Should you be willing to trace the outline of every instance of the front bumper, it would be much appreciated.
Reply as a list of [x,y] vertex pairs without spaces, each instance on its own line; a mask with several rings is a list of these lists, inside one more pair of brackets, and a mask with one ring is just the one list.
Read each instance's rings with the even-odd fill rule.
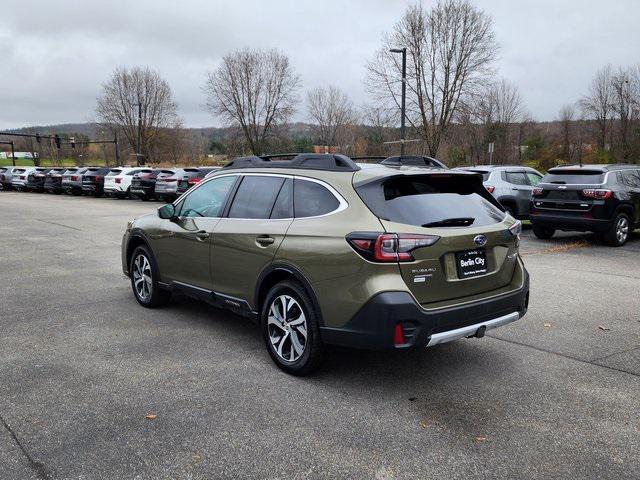
[[[429,346],[471,336],[515,321],[525,315],[529,300],[529,274],[524,270],[523,284],[519,288],[492,298],[480,300],[457,306],[430,310],[423,309],[408,292],[395,291],[380,293],[367,302],[344,327],[320,327],[321,337],[324,343],[352,347],[378,350],[383,349],[421,347]],[[403,331],[404,343],[399,345],[394,343],[394,333],[396,325],[400,325]]]

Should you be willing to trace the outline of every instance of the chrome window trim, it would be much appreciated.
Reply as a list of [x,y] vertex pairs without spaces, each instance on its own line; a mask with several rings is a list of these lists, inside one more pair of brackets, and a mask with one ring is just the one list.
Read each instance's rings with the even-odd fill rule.
[[[308,181],[319,184],[325,188],[335,197],[339,204],[337,208],[322,215],[303,217],[294,217],[274,219],[266,218],[267,219],[245,218],[215,217],[202,217],[205,218],[229,218],[235,220],[266,221],[277,221],[301,219],[313,219],[320,218],[338,213],[348,208],[349,204],[336,189],[326,182],[322,180],[304,176],[278,173],[252,172],[236,172],[210,176],[203,181],[192,190],[186,192],[179,198],[172,203],[177,207],[178,203],[182,202],[195,191],[207,183],[215,179],[230,176],[265,176],[296,179],[303,181]],[[178,217],[182,219],[187,217]]]

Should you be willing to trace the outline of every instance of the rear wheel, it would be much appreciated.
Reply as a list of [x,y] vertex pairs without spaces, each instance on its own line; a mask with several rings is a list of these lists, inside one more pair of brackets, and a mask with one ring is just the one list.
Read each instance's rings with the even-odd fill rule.
[[631,230],[629,216],[625,213],[619,213],[610,227],[608,231],[604,233],[603,238],[606,244],[616,247],[624,245],[628,239]]
[[160,288],[158,284],[159,274],[155,260],[146,246],[138,246],[134,251],[130,261],[129,269],[134,296],[139,303],[144,306],[150,308],[158,307],[166,304],[170,300],[171,292]]
[[290,374],[301,376],[309,374],[319,366],[324,356],[324,348],[319,335],[319,313],[314,308],[313,304],[304,288],[296,282],[284,281],[275,285],[268,293],[262,308],[261,317],[261,325],[266,346],[271,357],[278,367]]
[[556,230],[550,227],[539,226],[533,225],[533,231],[535,236],[540,239],[550,239],[554,235],[555,231]]

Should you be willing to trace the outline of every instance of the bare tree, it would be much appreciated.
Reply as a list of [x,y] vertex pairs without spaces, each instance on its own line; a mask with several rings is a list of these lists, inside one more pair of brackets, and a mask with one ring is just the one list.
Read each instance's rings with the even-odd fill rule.
[[484,89],[478,89],[468,94],[460,100],[455,118],[462,128],[465,146],[465,155],[475,162],[483,158],[487,143],[492,142],[496,145],[496,155],[494,159],[496,163],[509,162],[519,158],[519,143],[520,137],[518,124],[528,117],[518,88],[506,80],[502,79],[496,82],[488,84]]
[[160,130],[164,128],[172,128],[180,121],[177,112],[177,106],[173,99],[172,91],[167,81],[162,78],[158,72],[147,68],[135,67],[129,70],[123,66],[115,69],[111,77],[103,86],[103,94],[98,97],[96,111],[98,122],[103,126],[113,131],[121,131],[133,151],[136,152],[138,129],[138,104],[141,104],[142,121],[141,136],[141,153],[149,159],[157,149],[157,142],[161,139]]
[[355,124],[357,120],[355,109],[352,102],[345,93],[335,86],[329,86],[325,88],[319,87],[308,92],[307,99],[308,114],[311,120],[314,124],[312,128],[320,144],[329,146],[338,145],[344,138],[339,138],[344,131]]
[[440,144],[449,128],[461,98],[483,85],[491,74],[498,47],[494,37],[492,18],[482,11],[477,9],[468,0],[442,0],[428,12],[419,4],[409,6],[391,33],[384,38],[382,47],[368,66],[368,83],[370,89],[377,99],[400,106],[400,56],[388,51],[392,48],[407,47],[407,121],[419,132],[425,143],[429,154],[436,157]]
[[575,114],[575,108],[573,104],[567,104],[562,107],[559,113],[559,117],[562,133],[562,151],[561,155],[564,160],[571,161],[573,154],[572,148],[573,142],[573,134]]
[[300,84],[299,76],[295,74],[287,56],[275,50],[262,50],[244,49],[225,56],[219,68],[209,74],[204,89],[207,107],[212,114],[221,117],[232,125],[240,125],[250,150],[255,154],[262,153],[269,137],[278,123],[285,122],[292,115],[297,98],[296,92]]
[[618,122],[619,144],[623,159],[628,160],[631,152],[630,137],[630,126],[637,114],[637,105],[640,100],[640,66],[625,68],[620,67],[611,78],[611,82],[613,90],[613,110],[617,118]]
[[607,65],[598,71],[592,80],[590,85],[588,94],[579,101],[585,117],[595,119],[599,131],[598,140],[599,148],[605,149],[607,134],[610,128],[609,124],[613,113],[613,97],[614,93],[612,85],[612,73],[611,66]]

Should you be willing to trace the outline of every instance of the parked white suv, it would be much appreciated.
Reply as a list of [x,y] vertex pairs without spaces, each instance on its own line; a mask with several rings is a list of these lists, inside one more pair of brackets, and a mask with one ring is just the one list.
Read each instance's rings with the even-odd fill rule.
[[16,190],[21,191],[25,190],[29,175],[38,169],[35,167],[20,167],[13,170],[12,175],[11,182],[12,188]]
[[104,180],[104,193],[108,196],[114,196],[118,198],[124,198],[128,196],[133,176],[138,173],[151,173],[153,169],[136,167],[116,167],[109,171]]

